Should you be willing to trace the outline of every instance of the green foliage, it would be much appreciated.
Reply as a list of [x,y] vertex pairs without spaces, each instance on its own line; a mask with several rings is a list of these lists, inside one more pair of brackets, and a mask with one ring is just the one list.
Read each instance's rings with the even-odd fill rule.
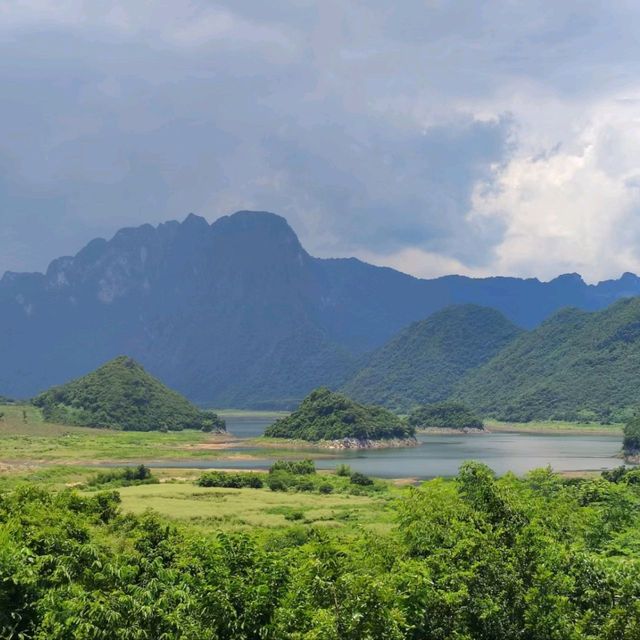
[[463,430],[466,429],[484,429],[484,425],[481,419],[463,404],[451,402],[439,403],[417,407],[409,414],[408,419],[409,424],[417,429],[438,428],[446,428]]
[[342,463],[337,466],[335,470],[335,474],[338,476],[345,477],[350,477],[352,474],[352,470],[350,466],[344,463]]
[[122,356],[109,362],[90,374],[61,386],[52,388],[34,399],[33,404],[41,409],[46,420],[63,424],[104,428],[108,427],[136,431],[200,429],[204,431],[225,430],[225,422],[214,413],[200,410],[179,394],[169,389],[130,358]]
[[406,411],[418,404],[428,404],[445,400],[449,397],[455,384],[469,371],[486,362],[520,334],[521,330],[496,310],[475,305],[453,305],[409,326],[385,345],[372,354],[367,363],[343,388],[345,393],[362,402],[382,404],[395,410]]
[[[397,529],[387,534],[352,531],[345,537],[327,527],[310,527],[304,507],[280,507],[280,514],[293,526],[260,535],[209,533],[183,526],[178,528],[152,512],[137,516],[120,514],[118,493],[104,492],[87,497],[70,490],[50,492],[29,484],[0,493],[0,637],[9,640],[158,640],[165,637],[186,640],[504,640],[637,640],[640,629],[640,484],[626,481],[635,471],[618,470],[609,477],[565,480],[548,469],[536,470],[521,480],[509,475],[499,479],[484,465],[472,462],[464,464],[454,482],[437,479],[408,489],[391,503],[397,518]],[[320,480],[315,474],[288,475],[304,482]],[[269,481],[286,472],[268,474]],[[332,482],[347,480],[331,475]]]
[[376,440],[394,438],[408,438],[414,436],[414,429],[406,424],[401,418],[381,407],[360,405],[341,394],[332,392],[328,389],[321,387],[310,393],[303,401],[298,409],[290,415],[277,421],[265,430],[265,435],[271,437],[300,439],[316,442],[322,440],[334,440],[348,438]]
[[623,450],[626,455],[636,455],[640,454],[640,415],[636,415],[627,422],[624,427]]
[[361,486],[370,486],[374,484],[373,480],[367,476],[359,472],[353,472],[350,477],[350,483]]
[[292,472],[282,469],[270,471],[265,481],[267,487],[273,491],[287,492],[286,491],[321,494],[344,493],[355,495],[367,495],[388,491],[388,484],[382,481],[376,481],[360,473],[355,473],[344,476],[310,473],[298,473]]
[[258,489],[264,487],[264,479],[263,475],[252,473],[235,473],[220,471],[210,471],[202,474],[196,481],[196,485],[203,487],[243,488],[253,488]]
[[278,460],[269,468],[269,473],[276,473],[282,471],[296,475],[307,475],[316,473],[315,465],[312,459],[298,460],[300,461],[290,460]]
[[453,398],[467,404],[482,415],[508,421],[555,420],[625,422],[640,404],[640,388],[636,383],[640,370],[640,298],[628,298],[620,301],[602,311],[591,313],[574,309],[561,310],[534,330],[518,337],[486,364],[471,372],[460,382],[453,394]]
[[91,487],[103,486],[108,484],[114,486],[129,486],[137,484],[153,484],[158,482],[157,478],[153,477],[151,470],[143,464],[133,467],[129,467],[102,472],[100,472],[86,483]]

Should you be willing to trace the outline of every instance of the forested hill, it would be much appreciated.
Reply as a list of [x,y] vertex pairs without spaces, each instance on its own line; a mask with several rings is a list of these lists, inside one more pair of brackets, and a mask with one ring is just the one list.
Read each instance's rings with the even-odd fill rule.
[[603,420],[621,420],[640,407],[640,298],[630,298],[618,302],[603,311],[589,313],[576,309],[562,310],[531,332],[522,334],[489,362],[469,374],[459,385],[454,396],[485,415],[507,420],[524,421],[534,419],[572,419],[595,418]]
[[32,403],[41,408],[46,420],[65,424],[104,428],[108,427],[136,431],[199,429],[206,431],[221,431],[225,429],[225,423],[214,413],[200,410],[179,394],[169,389],[148,373],[137,363],[127,356],[120,356],[95,371],[61,386],[53,388],[35,398]]
[[265,436],[279,438],[300,439],[314,442],[353,439],[361,441],[381,441],[393,439],[407,440],[413,438],[416,430],[400,418],[382,407],[362,405],[339,393],[333,392],[326,388],[318,388],[310,393],[293,413],[280,419],[266,429]]
[[455,305],[438,312],[424,320],[414,323],[373,354],[365,365],[344,387],[344,392],[361,402],[378,403],[397,410],[405,411],[417,405],[439,402],[449,397],[456,383],[470,370],[486,362],[523,331],[495,310],[474,305]]
[[587,309],[600,309],[621,296],[640,294],[640,279],[628,273],[619,280],[588,286],[575,273],[544,283],[534,279],[502,278],[474,279],[456,276],[423,281],[387,268],[375,267],[354,259],[320,259],[309,256],[286,221],[275,214],[244,211],[209,223],[192,214],[183,221],[121,230],[110,240],[93,240],[75,256],[55,259],[44,274],[6,273],[0,281],[0,390],[7,395],[23,399],[91,370],[122,353],[130,354],[153,374],[194,401],[217,406],[295,406],[304,395],[319,385],[339,386],[353,373],[356,361],[367,352],[380,347],[401,329],[451,304],[474,303],[498,309],[519,326],[533,327],[558,308],[571,305]]

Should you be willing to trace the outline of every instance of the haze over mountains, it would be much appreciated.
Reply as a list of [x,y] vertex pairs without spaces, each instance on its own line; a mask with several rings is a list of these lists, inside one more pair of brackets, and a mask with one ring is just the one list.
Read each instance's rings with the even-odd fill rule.
[[501,278],[474,279],[460,276],[423,280],[353,259],[320,259],[308,255],[283,217],[268,213],[243,211],[210,223],[192,214],[183,221],[121,230],[110,240],[94,240],[75,256],[53,261],[45,274],[6,273],[0,282],[0,393],[25,398],[85,373],[122,353],[138,359],[151,373],[196,402],[214,406],[292,406],[310,390],[319,385],[339,386],[358,369],[366,353],[381,346],[404,327],[452,304],[473,303],[497,309],[518,326],[531,329],[560,307],[573,306],[588,310],[601,309],[621,297],[640,294],[640,278],[631,274],[595,285],[586,285],[577,274],[563,275],[547,283],[535,279]]

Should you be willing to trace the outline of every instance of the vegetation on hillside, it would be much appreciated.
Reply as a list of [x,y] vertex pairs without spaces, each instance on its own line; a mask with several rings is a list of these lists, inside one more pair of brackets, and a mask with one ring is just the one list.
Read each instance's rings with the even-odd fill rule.
[[417,429],[444,428],[463,430],[467,429],[478,430],[484,429],[483,421],[473,412],[468,407],[459,403],[450,402],[446,403],[436,403],[417,407],[409,413],[408,420],[409,424]]
[[603,311],[589,313],[575,309],[567,309],[556,314],[536,329],[517,338],[486,364],[473,371],[460,382],[452,397],[467,404],[484,416],[519,422],[534,420],[595,420],[603,422],[625,422],[640,404],[640,387],[637,383],[640,373],[640,297],[621,300]]
[[[117,491],[83,495],[71,490],[55,492],[29,485],[0,493],[0,638],[42,640],[157,640],[162,637],[189,640],[373,640],[473,639],[484,640],[570,640],[636,640],[640,631],[640,488],[637,471],[617,470],[597,479],[565,480],[548,470],[536,470],[520,481],[511,475],[497,480],[487,466],[466,462],[455,481],[434,480],[408,490],[393,502],[397,520],[393,532],[370,534],[354,528],[346,536],[336,529],[306,524],[303,510],[282,512],[290,525],[257,533],[223,533],[185,525],[178,528],[157,514],[122,515]],[[229,489],[225,492],[265,492],[269,489]],[[313,501],[334,500],[332,496],[314,495]]]
[[522,331],[496,310],[474,305],[455,305],[438,312],[419,322],[413,323],[372,355],[365,366],[343,387],[345,393],[362,402],[374,402],[396,410],[405,411],[416,405],[433,403],[447,399],[456,383],[470,370],[486,362],[519,335]]
[[280,419],[266,429],[265,436],[269,437],[299,439],[315,442],[323,440],[335,440],[349,438],[364,440],[380,440],[396,438],[404,439],[414,436],[414,429],[399,417],[382,407],[361,405],[342,394],[333,392],[322,386],[310,393],[303,401],[297,410],[290,415]]
[[630,456],[636,456],[640,455],[640,415],[636,415],[628,421],[624,426],[623,449],[624,454]]
[[36,397],[32,404],[42,409],[45,420],[63,424],[104,428],[114,428],[135,431],[198,429],[205,431],[219,431],[225,428],[224,421],[214,413],[200,410],[179,394],[171,390],[145,371],[137,362],[125,356],[120,356],[87,375],[61,386],[55,387]]

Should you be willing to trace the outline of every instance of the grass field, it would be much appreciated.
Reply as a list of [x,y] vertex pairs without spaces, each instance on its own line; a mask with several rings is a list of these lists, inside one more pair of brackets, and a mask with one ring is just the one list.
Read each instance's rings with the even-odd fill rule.
[[67,426],[45,423],[38,409],[29,406],[9,405],[0,405],[0,412],[4,414],[0,422],[0,463],[6,463],[91,463],[105,461],[123,461],[212,458],[222,455],[225,447],[235,442],[233,437],[225,434],[210,434],[189,430],[178,432],[137,432]]
[[391,505],[392,496],[396,496],[402,489],[392,489],[390,493],[370,496],[359,496],[340,494],[323,495],[292,492],[274,492],[268,489],[237,489],[203,488],[184,482],[126,487],[118,489],[122,499],[123,512],[141,513],[151,509],[173,520],[210,529],[227,529],[236,530],[262,528],[275,528],[293,524],[338,527],[363,527],[380,532],[389,529],[393,520]]

